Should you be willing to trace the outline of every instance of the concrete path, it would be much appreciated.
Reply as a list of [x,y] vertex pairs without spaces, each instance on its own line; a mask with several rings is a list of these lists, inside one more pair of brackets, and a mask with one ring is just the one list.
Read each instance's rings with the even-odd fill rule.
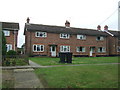
[[14,69],[15,85],[14,88],[44,88],[38,77],[35,75],[34,70],[35,69],[30,68],[32,69]]
[[29,61],[29,65],[23,66],[8,66],[0,67],[0,69],[4,69],[2,70],[6,69],[4,70],[9,69],[7,70],[12,69],[30,69],[28,68],[32,69],[31,68],[35,69],[38,68],[42,68],[55,67],[68,66],[83,66],[87,65],[85,66],[90,65],[105,65],[116,64],[120,64],[120,63],[108,63],[94,64],[75,64],[61,65],[53,65],[47,66],[43,66],[31,61],[30,59]]
[[37,67],[41,67],[41,66],[31,61],[29,61],[29,66],[23,66],[26,68],[22,69],[14,69],[15,83],[15,88],[44,88],[44,87],[40,80],[36,75],[34,72],[34,69],[32,68]]

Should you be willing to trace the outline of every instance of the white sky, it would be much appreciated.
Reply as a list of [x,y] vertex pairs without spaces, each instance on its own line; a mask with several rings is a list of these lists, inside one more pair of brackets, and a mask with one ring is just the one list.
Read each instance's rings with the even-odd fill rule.
[[[118,1],[120,1],[120,0],[0,0],[0,21],[7,22],[16,22],[20,23],[20,28],[18,38],[18,47],[20,47],[24,42],[24,38],[23,33],[24,29],[24,25],[26,22],[26,18],[29,17],[30,17],[30,23],[40,24],[51,25],[64,26],[64,24],[66,20],[70,21],[71,25],[71,27],[83,28],[96,29],[97,25],[101,25],[103,30],[103,27],[106,25],[110,26],[109,27],[109,29],[116,30],[118,29],[118,11],[117,11],[109,18],[108,18],[118,7]],[[106,20],[105,22],[103,21]]]

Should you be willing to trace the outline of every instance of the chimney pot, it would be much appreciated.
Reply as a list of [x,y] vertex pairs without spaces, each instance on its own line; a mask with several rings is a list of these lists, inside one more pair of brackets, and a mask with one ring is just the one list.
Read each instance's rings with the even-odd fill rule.
[[106,24],[104,27],[104,30],[108,30],[108,26]]
[[97,27],[97,30],[101,30],[101,26],[99,24]]
[[30,21],[29,16],[27,19],[27,23],[31,22]]
[[66,27],[70,27],[70,22],[66,20],[65,25]]

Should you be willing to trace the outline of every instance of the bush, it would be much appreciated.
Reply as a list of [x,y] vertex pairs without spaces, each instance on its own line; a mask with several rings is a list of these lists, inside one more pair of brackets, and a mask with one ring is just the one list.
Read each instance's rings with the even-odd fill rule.
[[7,52],[7,55],[17,55],[17,52],[13,50],[11,50]]
[[2,55],[6,55],[7,48],[6,47],[6,39],[3,32],[2,33]]

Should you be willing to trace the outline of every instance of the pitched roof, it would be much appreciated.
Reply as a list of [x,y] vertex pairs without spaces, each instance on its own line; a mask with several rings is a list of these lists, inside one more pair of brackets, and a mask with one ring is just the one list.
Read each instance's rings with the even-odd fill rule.
[[15,30],[19,30],[19,23],[7,22],[2,22],[2,28],[4,29]]
[[120,36],[120,31],[117,31],[107,30],[115,36]]
[[34,24],[26,23],[25,26],[25,31],[27,28],[27,31],[39,31],[53,33],[64,33],[73,34],[77,34],[92,35],[96,35],[94,36],[98,35],[96,36],[100,35],[104,36],[108,36],[109,35],[103,32],[101,32],[97,30],[91,29],[80,28],[76,28],[72,27],[68,28],[60,26],[54,26],[46,25],[38,24]]

